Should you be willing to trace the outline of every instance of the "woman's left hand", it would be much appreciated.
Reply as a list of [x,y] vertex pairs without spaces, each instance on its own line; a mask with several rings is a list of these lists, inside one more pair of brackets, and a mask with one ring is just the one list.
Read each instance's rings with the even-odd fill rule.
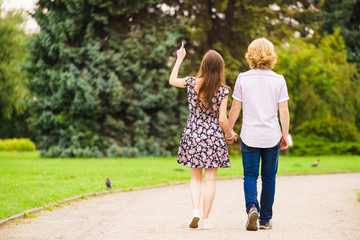
[[233,137],[230,139],[227,138],[227,136],[225,136],[226,142],[229,144],[233,144],[234,141],[237,141],[237,134],[232,130],[231,132]]
[[183,40],[181,48],[178,50],[177,51],[177,57],[179,60],[183,60],[184,59],[186,55],[186,51],[184,47],[185,42]]

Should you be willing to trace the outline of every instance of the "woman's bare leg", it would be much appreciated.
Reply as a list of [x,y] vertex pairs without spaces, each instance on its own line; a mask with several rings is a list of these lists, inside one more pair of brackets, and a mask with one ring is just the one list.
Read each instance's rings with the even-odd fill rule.
[[199,209],[201,194],[202,171],[202,169],[200,168],[190,168],[191,178],[190,191],[191,189],[191,197],[193,208],[192,213],[193,211],[193,216],[191,221],[189,225],[190,228],[198,228],[198,223],[200,219],[200,213]]
[[205,177],[205,190],[204,194],[203,211],[203,219],[208,219],[212,206],[215,195],[216,188],[216,184],[217,168],[214,168],[210,169],[206,169],[204,179]]
[[191,185],[190,183],[191,191],[191,197],[193,208],[194,209],[199,209],[200,204],[201,192],[202,173],[202,168],[190,168],[191,178]]

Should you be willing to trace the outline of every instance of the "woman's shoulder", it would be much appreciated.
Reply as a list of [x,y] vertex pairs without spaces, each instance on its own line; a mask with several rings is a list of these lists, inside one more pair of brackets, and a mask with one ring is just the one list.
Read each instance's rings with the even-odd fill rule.
[[194,86],[196,81],[196,78],[192,76],[189,76],[185,78],[185,86]]
[[218,90],[218,95],[223,97],[228,95],[231,91],[231,88],[230,87],[225,85],[226,86],[220,86]]
[[231,91],[231,88],[230,87],[226,85],[223,85],[219,87],[219,91]]

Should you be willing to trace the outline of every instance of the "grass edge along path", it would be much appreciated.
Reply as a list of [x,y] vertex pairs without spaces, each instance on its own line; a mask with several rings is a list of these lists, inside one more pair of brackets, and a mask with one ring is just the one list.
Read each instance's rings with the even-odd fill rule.
[[[87,200],[91,197],[95,197],[104,195],[109,194],[130,191],[136,191],[141,190],[152,189],[162,187],[173,186],[175,185],[186,184],[190,182],[189,180],[185,181],[173,182],[165,184],[164,183],[156,185],[151,186],[130,188],[126,189],[108,190],[101,192],[89,193],[62,200],[61,202],[54,203],[43,206],[45,207],[40,207],[28,210],[23,212],[4,219],[0,219],[0,228],[10,222],[17,221],[27,218],[36,218],[37,216],[36,214],[41,212],[45,210],[53,211],[53,208],[58,207],[66,203],[70,204],[77,201],[83,200]],[[336,171],[338,172],[318,173],[305,173],[283,174],[278,175],[281,176],[292,176],[307,175],[330,174],[356,173],[360,172],[360,171]],[[242,176],[220,176],[217,180],[230,180],[242,178]],[[357,195],[358,196],[357,201],[360,202],[360,192],[358,192]]]
[[[4,219],[0,219],[0,228],[10,222],[22,219],[29,218],[36,218],[37,216],[36,214],[41,212],[45,210],[52,211],[54,207],[59,207],[67,203],[69,205],[73,202],[83,200],[87,200],[91,197],[95,197],[115,193],[131,191],[136,191],[141,190],[152,189],[162,187],[177,185],[189,183],[189,181],[180,181],[178,182],[174,182],[166,184],[162,183],[157,185],[142,187],[138,187],[125,189],[107,190],[101,192],[89,193],[81,195],[76,196],[71,198],[68,198],[58,202],[45,205],[45,206],[27,210]],[[233,177],[223,177],[223,179],[229,179],[238,178],[238,176]]]
[[[81,196],[85,193],[103,192],[106,188],[105,179],[109,176],[113,183],[113,187],[119,191],[125,191],[137,187],[143,187],[161,184],[165,185],[180,181],[186,181],[190,179],[189,172],[186,168],[176,163],[176,157],[166,158],[152,158],[152,157],[129,159],[46,159],[39,158],[38,153],[9,153],[1,152],[0,157],[0,185],[5,187],[0,189],[0,219],[6,218],[23,211],[58,202],[70,197]],[[318,156],[314,157],[280,157],[279,164],[279,174],[326,173],[340,171],[360,171],[360,156]],[[232,156],[232,168],[219,170],[219,175],[228,178],[242,175],[241,156]],[[320,158],[320,165],[316,168],[311,168],[312,162]]]

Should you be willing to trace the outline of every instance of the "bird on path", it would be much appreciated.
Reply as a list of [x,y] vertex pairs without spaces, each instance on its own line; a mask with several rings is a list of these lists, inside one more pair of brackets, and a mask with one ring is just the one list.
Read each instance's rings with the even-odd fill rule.
[[317,159],[312,165],[312,167],[317,167],[319,165],[319,161],[321,160]]
[[107,188],[108,188],[112,189],[112,185],[110,180],[108,177],[106,183]]

